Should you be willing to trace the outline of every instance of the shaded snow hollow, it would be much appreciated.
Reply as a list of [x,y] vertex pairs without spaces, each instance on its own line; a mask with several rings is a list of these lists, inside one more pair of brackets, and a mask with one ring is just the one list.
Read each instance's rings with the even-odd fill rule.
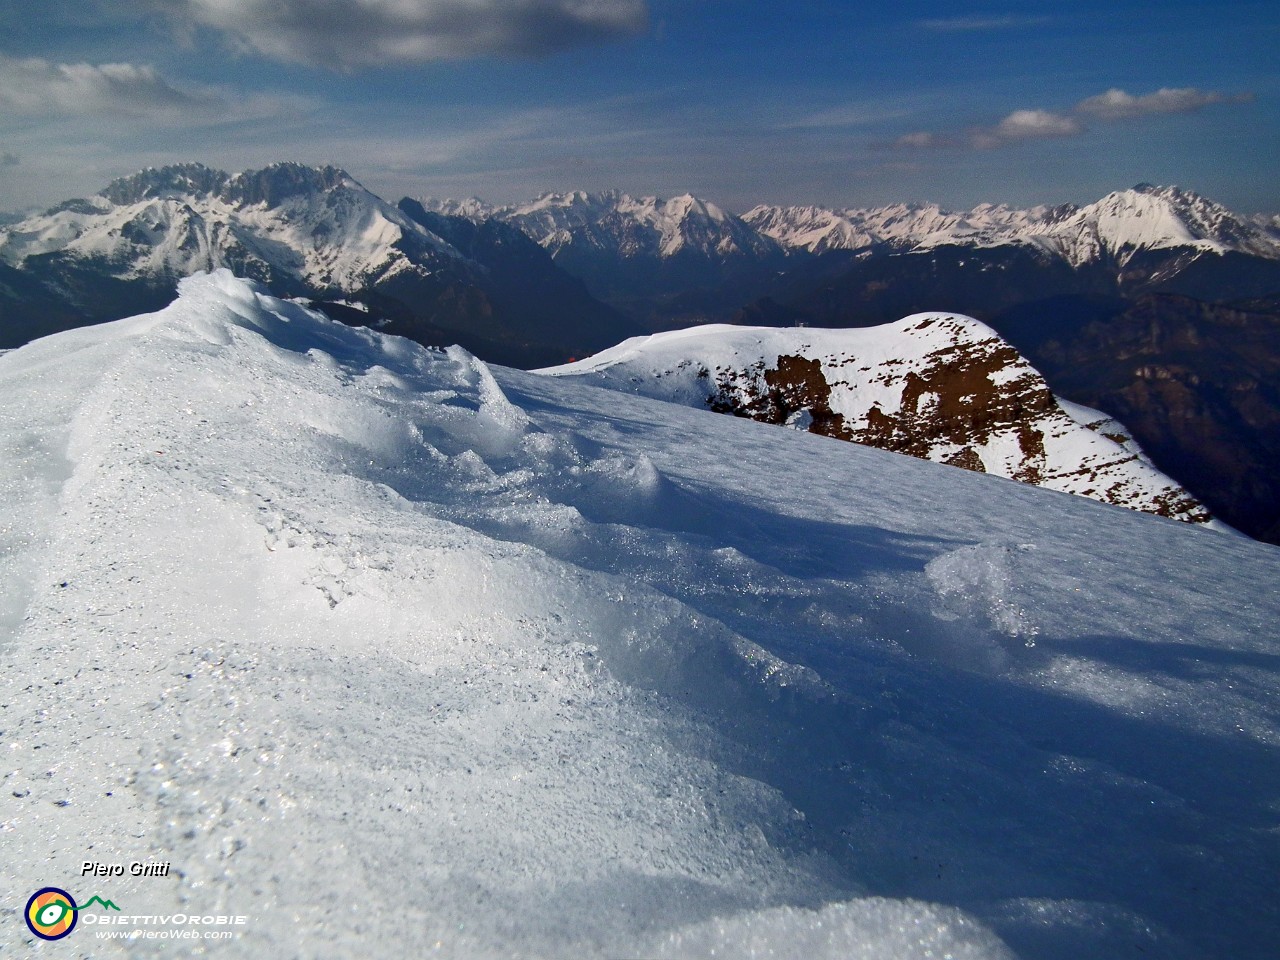
[[[174,305],[157,314],[60,334],[0,356],[3,532],[0,699],[5,897],[0,946],[17,955],[36,945],[19,918],[27,893],[49,884],[111,899],[131,913],[248,914],[242,938],[207,950],[219,956],[509,956],[1081,958],[1271,956],[1280,925],[1273,885],[1280,863],[1276,719],[1279,555],[1275,548],[896,455],[479,362],[331,322],[221,272],[184,280]],[[174,864],[170,878],[80,880],[83,860],[127,863],[152,857]],[[97,941],[88,922],[70,935],[77,956],[172,956],[172,945]]]

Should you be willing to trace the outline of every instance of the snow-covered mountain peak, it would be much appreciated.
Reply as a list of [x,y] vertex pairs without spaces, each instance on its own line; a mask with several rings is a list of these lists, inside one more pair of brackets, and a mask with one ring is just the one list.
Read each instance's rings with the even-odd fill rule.
[[784,247],[803,249],[815,254],[838,249],[859,249],[876,243],[880,237],[859,223],[857,213],[844,214],[814,205],[786,206],[759,205],[744,214],[742,219],[762,234],[771,238]]
[[121,279],[170,279],[229,265],[249,276],[278,283],[296,292],[354,292],[403,271],[430,272],[431,258],[462,259],[457,250],[363,187],[345,171],[333,166],[311,167],[295,163],[280,163],[232,176],[194,163],[149,170],[113,182],[97,197],[84,202],[68,204],[0,231],[0,257],[17,266],[33,255],[56,254],[80,263],[91,263]]
[[279,162],[257,170],[250,170],[234,175],[195,162],[148,169],[113,181],[99,194],[114,205],[125,206],[155,199],[185,198],[204,199],[216,197],[230,204],[278,206],[292,197],[325,194],[340,188],[363,190],[362,186],[344,170],[331,166],[314,167],[292,162]]
[[501,209],[503,213],[515,218],[546,212],[553,215],[569,216],[581,221],[604,212],[620,203],[632,202],[630,197],[619,191],[613,190],[596,193],[580,190],[561,193],[551,192],[543,194],[529,202]]
[[779,251],[775,243],[717,205],[687,193],[666,199],[655,196],[636,197],[615,190],[599,193],[575,192],[546,194],[533,201],[500,210],[497,215],[523,230],[554,254],[573,247],[632,260],[645,257],[667,258],[690,252],[718,260],[743,254],[758,256]]
[[495,215],[498,209],[488,202],[474,196],[458,200],[427,197],[416,198],[416,202],[420,204],[424,210],[446,216],[460,216],[477,223],[481,222]]
[[1104,414],[1058,401],[1037,371],[990,327],[968,316],[927,312],[874,328],[831,330],[710,325],[633,339],[590,358],[542,372],[558,376],[577,376],[603,386],[804,430],[1193,522],[1207,522],[1209,513],[1175,482],[1155,469],[1120,425]]
[[1096,202],[1029,225],[1026,234],[1059,251],[1073,266],[1104,258],[1122,266],[1143,251],[1184,249],[1217,254],[1234,251],[1270,258],[1280,258],[1280,244],[1266,232],[1217,203],[1175,186],[1158,186],[1144,183],[1127,190],[1114,191]]
[[208,167],[199,163],[185,163],[155,168],[148,168],[135,174],[117,179],[101,191],[101,195],[113,204],[124,205],[142,202],[146,200],[173,197],[207,197],[218,193],[231,178],[226,172]]
[[667,213],[675,218],[682,219],[692,216],[703,218],[719,223],[728,221],[731,215],[714,203],[698,198],[689,193],[685,193],[672,198],[663,205]]
[[295,197],[312,197],[341,189],[368,192],[345,171],[333,166],[313,167],[291,162],[280,162],[258,170],[247,171],[230,178],[221,191],[223,198],[229,202],[248,206],[261,205],[274,208]]

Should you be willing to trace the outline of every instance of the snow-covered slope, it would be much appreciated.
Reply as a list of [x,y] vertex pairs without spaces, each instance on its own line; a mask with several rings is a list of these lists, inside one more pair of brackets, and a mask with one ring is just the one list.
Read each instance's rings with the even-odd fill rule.
[[744,215],[743,220],[788,248],[818,252],[883,245],[902,250],[924,250],[943,245],[988,247],[1012,244],[1029,245],[1078,267],[1088,263],[1105,262],[1122,266],[1140,252],[1180,250],[1221,253],[1231,251],[1280,260],[1280,241],[1265,226],[1236,215],[1219,204],[1178,188],[1141,184],[1131,189],[1114,192],[1094,203],[1081,207],[1071,205],[1020,210],[985,203],[965,213],[948,212],[935,205],[896,204],[884,207],[835,211],[812,207],[758,206]]
[[358,291],[405,273],[431,274],[433,261],[462,260],[461,254],[364,188],[342,170],[285,163],[233,176],[195,164],[152,169],[112,183],[99,196],[67,203],[0,231],[0,259],[20,268],[36,257],[55,255],[101,266],[108,275],[121,279],[172,278],[224,266],[294,289],[337,294]]
[[882,327],[847,330],[790,329],[712,325],[636,338],[587,359],[543,372],[562,377],[579,376],[594,384],[779,424],[1072,493],[1113,504],[1193,522],[1208,522],[1208,513],[1188,493],[1149,462],[1122,426],[1102,413],[1056,399],[1038,373],[989,327],[966,316],[922,313]]
[[[98,940],[99,931],[204,932],[199,924],[119,922],[134,916],[246,916],[209,955],[246,957],[537,956],[996,958],[1270,957],[1277,933],[1277,596],[1280,554],[1263,545],[925,462],[554,378],[487,367],[462,351],[439,352],[326,321],[222,274],[184,281],[177,304],[158,314],[60,334],[0,356],[3,535],[0,725],[4,743],[0,951],[49,952],[23,926],[24,897],[49,884],[118,904],[119,913],[85,906],[63,955],[173,955],[173,943]],[[168,877],[84,877],[83,861],[128,864],[153,858],[172,864]]]

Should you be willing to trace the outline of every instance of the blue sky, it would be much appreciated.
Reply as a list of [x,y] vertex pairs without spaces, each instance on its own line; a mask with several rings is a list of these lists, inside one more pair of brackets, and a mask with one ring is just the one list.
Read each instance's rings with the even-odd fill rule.
[[236,171],[283,159],[339,164],[380,195],[480,196],[495,202],[525,199],[547,190],[619,188],[635,194],[695,193],[741,212],[758,202],[861,206],[916,199],[964,208],[985,200],[1019,205],[1086,201],[1141,181],[1181,184],[1245,212],[1280,212],[1280,11],[1275,3],[1132,2],[994,3],[677,0],[42,0],[37,17],[29,0],[0,0],[0,209],[19,209],[94,192],[115,177],[149,165],[195,160]]

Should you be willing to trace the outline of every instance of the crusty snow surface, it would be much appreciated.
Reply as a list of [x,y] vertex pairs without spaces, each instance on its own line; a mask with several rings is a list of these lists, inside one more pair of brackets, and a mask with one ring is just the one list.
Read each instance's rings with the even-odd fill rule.
[[[1270,958],[1280,929],[1280,773],[1276,765],[1280,556],[1274,547],[867,448],[482,363],[325,320],[222,273],[184,280],[177,303],[157,314],[56,335],[1,356],[0,744],[3,956],[477,957]],[[222,943],[98,940],[87,921],[58,946],[36,943],[20,920],[25,897],[46,884],[112,899],[128,913],[248,914],[241,938]],[[81,862],[150,859],[173,862],[170,878],[80,879]]]

